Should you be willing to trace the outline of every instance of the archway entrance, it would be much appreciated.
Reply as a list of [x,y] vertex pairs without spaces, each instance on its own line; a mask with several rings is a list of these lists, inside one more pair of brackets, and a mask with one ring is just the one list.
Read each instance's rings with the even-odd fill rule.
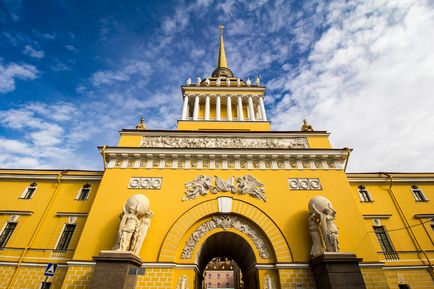
[[[207,264],[214,259],[219,258],[222,260],[234,261],[240,271],[239,275],[242,282],[234,282],[235,286],[234,289],[241,289],[241,287],[252,289],[259,289],[258,274],[256,266],[256,258],[254,253],[248,242],[238,235],[232,232],[219,232],[209,237],[203,244],[199,252],[198,263],[199,270],[200,272],[199,277],[203,288],[208,288],[209,282],[208,284],[204,278]],[[225,288],[226,283],[222,282],[220,288]],[[237,278],[235,269],[233,267],[235,278]]]

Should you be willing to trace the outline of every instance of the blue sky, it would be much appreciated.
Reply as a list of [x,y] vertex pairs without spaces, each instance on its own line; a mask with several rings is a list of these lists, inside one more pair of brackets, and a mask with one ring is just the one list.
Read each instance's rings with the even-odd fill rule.
[[95,146],[117,144],[120,128],[133,128],[142,115],[150,129],[174,129],[181,110],[181,86],[188,77],[209,76],[217,63],[218,25],[225,24],[225,44],[229,67],[241,78],[253,78],[259,74],[267,87],[266,106],[274,130],[298,130],[303,118],[307,118],[315,129],[330,131],[333,146],[354,148],[349,167],[349,171],[433,171],[434,155],[431,151],[434,146],[434,96],[434,5],[428,1],[266,1],[201,0],[191,1],[24,1],[0,0],[0,168],[43,168],[102,169],[102,160]]

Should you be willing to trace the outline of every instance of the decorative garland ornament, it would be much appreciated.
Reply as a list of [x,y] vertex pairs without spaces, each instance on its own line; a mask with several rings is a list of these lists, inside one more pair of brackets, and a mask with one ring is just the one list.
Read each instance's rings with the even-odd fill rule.
[[192,181],[185,184],[186,192],[185,191],[186,196],[183,197],[182,201],[192,200],[196,198],[200,195],[204,196],[209,193],[214,194],[221,192],[230,192],[233,194],[237,194],[242,195],[246,194],[258,199],[262,200],[266,202],[266,196],[263,187],[264,185],[258,181],[251,175],[247,175],[236,178],[236,183],[235,181],[235,177],[232,177],[227,180],[224,180],[217,176],[210,176],[200,175]]

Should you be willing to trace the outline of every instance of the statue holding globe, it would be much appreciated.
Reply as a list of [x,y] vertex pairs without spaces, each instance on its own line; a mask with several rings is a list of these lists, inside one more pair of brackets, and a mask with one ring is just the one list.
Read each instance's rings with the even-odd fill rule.
[[309,214],[309,229],[313,243],[310,254],[313,257],[321,255],[325,252],[339,252],[338,229],[335,223],[336,213],[332,206],[331,202],[326,198],[322,196],[316,196],[311,199],[308,204]]
[[148,198],[143,195],[137,194],[130,197],[124,205],[123,212],[120,217],[121,219],[118,231],[117,240],[112,250],[121,251],[129,251],[137,255],[139,255],[142,245],[147,233],[153,213],[150,209],[150,203]]

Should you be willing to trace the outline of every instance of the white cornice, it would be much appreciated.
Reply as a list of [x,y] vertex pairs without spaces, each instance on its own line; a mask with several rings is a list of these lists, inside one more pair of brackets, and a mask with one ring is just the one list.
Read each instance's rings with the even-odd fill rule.
[[182,92],[189,91],[189,90],[194,91],[200,90],[203,91],[217,91],[232,92],[230,91],[241,92],[243,91],[248,92],[260,92],[264,93],[267,89],[264,87],[243,87],[229,86],[231,87],[223,86],[219,87],[213,86],[215,87],[209,86],[185,86],[187,87],[182,87]]
[[114,147],[105,148],[105,157],[108,169],[116,168],[121,169],[214,169],[259,170],[343,170],[346,161],[347,153],[346,149],[212,149],[206,148],[202,149],[168,148]]
[[[12,173],[2,174],[0,172],[0,179],[24,179],[29,180],[27,179],[42,180],[57,180],[58,174],[16,174]],[[70,180],[91,181],[99,181],[102,179],[102,175],[98,176],[84,175],[63,175],[60,180]]]
[[214,156],[235,155],[239,157],[254,158],[252,157],[278,156],[283,157],[285,156],[297,158],[309,157],[312,158],[327,158],[331,157],[338,158],[346,157],[348,152],[344,149],[250,149],[246,148],[234,149],[228,149],[188,148],[153,148],[131,147],[107,147],[105,150],[105,154],[109,157],[114,154],[117,155],[126,155],[122,158],[131,158],[140,157],[140,155],[161,155],[165,157],[176,156],[184,156],[201,155]]
[[[351,177],[353,176],[347,174],[348,179],[350,183],[385,183],[389,184],[390,183],[390,179],[386,177]],[[434,182],[434,176],[432,177],[418,177],[414,176],[416,177],[393,177],[393,183],[409,183],[418,182],[416,183],[425,182]]]
[[[265,131],[258,132],[252,131],[238,132],[230,131],[226,132],[209,130],[197,131],[171,131],[133,130],[124,130],[120,133],[123,135],[157,136],[190,137],[198,137],[202,136],[207,137],[243,137],[247,138],[260,137],[283,137],[287,138],[298,137],[326,136],[330,135],[329,133],[321,131],[321,132],[288,132],[277,132],[271,131],[263,132]],[[248,123],[248,121],[238,121],[240,123]],[[237,121],[228,121],[228,123],[232,123]],[[226,121],[215,121],[221,123]],[[255,122],[249,122],[252,123],[258,123],[257,121]],[[180,120],[184,122],[187,120]]]

